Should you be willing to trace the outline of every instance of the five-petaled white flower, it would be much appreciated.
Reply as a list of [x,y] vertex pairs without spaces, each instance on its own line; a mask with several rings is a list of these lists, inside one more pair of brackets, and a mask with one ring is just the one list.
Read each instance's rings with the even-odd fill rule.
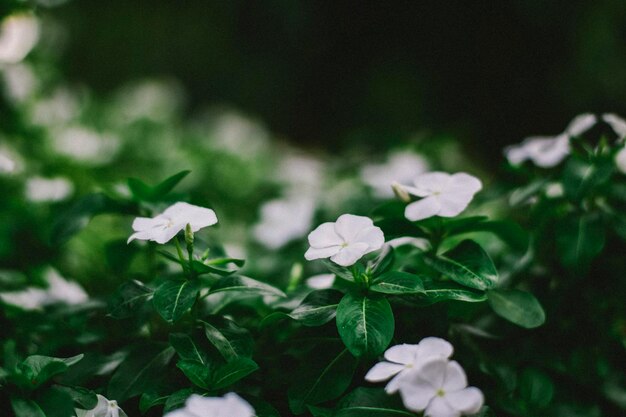
[[84,417],[127,417],[126,413],[118,406],[117,402],[113,400],[110,400],[99,394],[97,396],[98,401],[96,405],[93,409],[84,411],[82,410],[76,410],[79,411],[78,415]]
[[167,413],[164,417],[254,417],[256,411],[246,401],[234,393],[228,393],[223,397],[215,397],[213,398],[205,397],[195,394],[191,395],[186,401],[184,408]]
[[419,412],[424,411],[424,417],[458,417],[477,413],[482,407],[484,400],[483,393],[476,387],[467,387],[467,377],[461,366],[455,361],[449,361],[445,359],[434,359],[427,362],[416,372],[410,374],[400,392],[402,400],[406,408],[412,411]]
[[450,217],[456,216],[466,209],[476,193],[482,189],[482,184],[480,180],[466,173],[449,174],[442,172],[430,172],[418,176],[414,180],[414,186],[401,186],[407,193],[423,198],[408,205],[405,210],[405,217],[412,222],[428,218],[433,216]]
[[384,354],[386,361],[381,361],[371,368],[365,376],[365,379],[370,382],[378,382],[385,381],[392,378],[385,388],[386,391],[389,395],[403,389],[410,377],[411,373],[418,372],[422,365],[433,358],[438,358],[447,359],[453,354],[453,348],[451,344],[443,339],[435,337],[428,337],[421,340],[417,345],[403,344],[394,346],[388,349]]
[[168,208],[162,213],[153,218],[138,217],[133,222],[132,227],[135,232],[128,238],[128,243],[135,239],[155,241],[160,244],[166,243],[189,224],[194,233],[202,228],[216,224],[218,220],[214,211],[210,209],[192,205],[184,202],[178,202]]
[[344,214],[339,217],[335,223],[329,222],[320,225],[308,235],[310,247],[304,255],[307,260],[326,258],[341,266],[350,266],[366,254],[380,249],[384,243],[384,235],[381,229],[375,226],[370,218],[348,214]]
[[570,122],[565,131],[555,136],[534,136],[526,138],[521,144],[510,146],[505,149],[505,156],[512,165],[519,165],[528,160],[532,161],[536,165],[543,168],[549,168],[558,165],[570,152],[570,137],[576,137],[581,135],[593,127],[597,122],[596,116],[592,114],[586,113],[577,116]]

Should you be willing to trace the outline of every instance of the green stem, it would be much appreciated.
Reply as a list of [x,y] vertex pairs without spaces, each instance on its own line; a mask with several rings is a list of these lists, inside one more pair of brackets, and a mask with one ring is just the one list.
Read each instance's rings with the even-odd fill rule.
[[[178,237],[175,237],[174,240],[177,252],[179,258],[184,272],[187,272],[185,268],[185,265],[186,261],[183,254],[182,248],[179,241]],[[190,268],[189,274],[191,274],[191,270]]]

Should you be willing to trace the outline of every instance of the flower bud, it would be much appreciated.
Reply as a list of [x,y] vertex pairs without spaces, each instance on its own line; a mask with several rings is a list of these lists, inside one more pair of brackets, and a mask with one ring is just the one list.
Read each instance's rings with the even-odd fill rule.
[[411,198],[409,194],[403,186],[397,182],[393,181],[391,185],[393,191],[397,198],[398,198],[402,201],[407,203],[411,202]]

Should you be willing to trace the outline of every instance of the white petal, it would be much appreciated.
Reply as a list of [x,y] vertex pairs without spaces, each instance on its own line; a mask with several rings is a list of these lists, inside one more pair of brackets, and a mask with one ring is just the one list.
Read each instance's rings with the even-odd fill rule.
[[440,358],[433,358],[422,364],[416,373],[415,381],[423,381],[429,383],[433,388],[438,389],[442,387],[445,381],[448,362],[446,359]]
[[369,246],[365,243],[356,243],[340,249],[338,253],[332,256],[330,259],[337,264],[344,267],[353,265],[356,261],[360,259],[368,250]]
[[626,148],[622,148],[615,156],[615,163],[618,169],[621,173],[626,174]]
[[453,347],[450,343],[443,339],[435,337],[428,337],[421,340],[417,346],[418,356],[419,354],[420,359],[424,359],[436,357],[444,358],[448,358],[452,355],[453,351]]
[[603,114],[602,119],[610,126],[620,139],[626,137],[626,121],[622,118],[615,114]]
[[415,383],[408,385],[403,385],[400,390],[400,393],[404,406],[408,409],[415,412],[420,412],[427,408],[430,402],[432,402],[436,396],[436,390],[430,385],[423,382],[419,383]]
[[504,152],[506,157],[510,164],[515,165],[519,165],[528,159],[529,156],[527,151],[522,144],[518,145],[513,145],[505,148]]
[[405,368],[393,378],[389,382],[385,387],[385,392],[390,395],[395,393],[405,386],[415,385],[415,382],[410,378],[412,369],[408,368]]
[[590,129],[596,124],[597,120],[596,116],[590,113],[586,113],[577,116],[571,121],[564,132],[571,136],[579,136],[584,133]]
[[185,405],[185,409],[192,415],[197,415],[198,417],[206,415],[213,415],[218,413],[222,405],[224,400],[218,397],[212,398],[208,397],[204,397],[197,394],[192,394],[186,401]]
[[406,365],[414,363],[415,359],[419,352],[419,345],[405,344],[399,344],[401,345],[396,345],[386,350],[384,354],[385,359],[391,362],[402,364]]
[[370,218],[363,216],[358,216],[350,214],[344,214],[339,217],[336,222],[334,227],[336,232],[345,242],[350,243],[357,241],[356,237],[362,230],[373,227],[373,222]]
[[365,376],[365,380],[372,382],[378,382],[387,380],[393,376],[397,374],[404,369],[404,366],[399,364],[387,362],[379,362],[370,369]]
[[530,157],[535,164],[540,167],[547,168],[553,167],[559,164],[563,159],[569,155],[570,151],[569,139],[567,135],[562,134],[550,140],[546,140],[536,143],[536,150],[534,148]]
[[469,387],[459,391],[451,392],[446,392],[445,397],[444,397],[450,406],[464,414],[475,414],[480,410],[484,402],[484,397],[482,393],[478,388],[473,387]]
[[459,192],[463,191],[467,193],[476,193],[482,189],[482,185],[481,181],[477,178],[473,176],[466,173],[461,172],[461,173],[452,174],[450,184],[448,185],[447,192]]
[[436,396],[430,403],[426,409],[424,415],[426,417],[458,417],[462,414],[460,412],[454,409],[445,401],[443,397]]
[[443,172],[431,172],[422,174],[415,178],[414,183],[415,187],[420,190],[423,196],[429,195],[446,190],[450,183],[451,179],[451,175],[447,173]]
[[171,206],[163,212],[163,216],[169,217],[174,223],[182,223],[191,225],[192,231],[196,232],[202,228],[216,224],[218,220],[214,211],[210,209],[197,206],[182,202],[178,202]]
[[374,251],[380,249],[384,245],[385,241],[384,234],[382,230],[379,227],[373,226],[360,230],[362,231],[358,232],[355,238],[354,243],[364,243],[368,244],[368,252]]
[[310,288],[317,289],[326,289],[331,288],[334,282],[335,278],[335,274],[319,274],[314,276],[309,277],[306,281],[306,285]]
[[254,417],[255,411],[244,399],[240,397],[236,394],[231,392],[232,393],[228,393],[224,396],[225,404],[221,414],[225,417]]
[[152,240],[160,244],[163,244],[171,240],[176,234],[184,229],[186,225],[185,223],[179,223],[172,226],[162,229],[155,229],[152,235]]
[[413,221],[417,221],[425,219],[434,216],[438,214],[441,208],[439,200],[436,196],[430,196],[414,202],[408,205],[405,209],[405,216],[408,220]]
[[335,226],[333,222],[328,222],[320,225],[308,235],[308,241],[311,247],[316,248],[323,248],[340,245],[344,242],[342,238],[335,232]]
[[[179,409],[172,411],[171,411],[164,415],[164,417],[200,417],[193,414],[192,414],[185,409],[183,408],[184,409]],[[84,416],[87,417],[89,416]]]
[[326,258],[330,257],[338,253],[342,248],[338,246],[332,246],[324,248],[316,248],[310,247],[305,253],[305,259],[312,260]]
[[454,217],[458,215],[465,210],[473,198],[473,194],[463,192],[453,194],[449,193],[443,194],[439,196],[439,201],[441,208],[438,215],[442,217]]
[[465,373],[463,369],[458,362],[454,361],[450,361],[447,365],[445,375],[445,379],[442,386],[443,390],[447,392],[452,391],[457,391],[467,387],[467,378]]
[[153,218],[139,217],[135,218],[132,224],[133,230],[137,232],[144,231],[151,229],[155,227],[163,225],[167,223],[167,220],[165,220],[159,216]]
[[133,234],[128,238],[127,243],[127,244],[136,239],[143,240],[150,240],[152,235],[152,231],[143,231],[141,232],[137,232]]

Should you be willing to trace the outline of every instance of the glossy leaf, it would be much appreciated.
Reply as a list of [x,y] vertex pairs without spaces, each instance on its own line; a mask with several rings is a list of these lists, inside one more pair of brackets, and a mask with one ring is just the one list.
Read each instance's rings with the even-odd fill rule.
[[500,316],[524,328],[532,328],[537,327],[545,322],[545,314],[543,308],[534,296],[530,293],[514,289],[496,289],[487,292],[488,301],[493,310]]
[[214,371],[211,376],[211,385],[212,389],[221,389],[229,386],[251,374],[259,368],[256,362],[249,358],[240,356],[231,360]]
[[289,317],[302,323],[303,325],[313,327],[322,325],[330,321],[335,318],[337,307],[343,295],[341,292],[331,289],[325,289],[312,292],[306,296],[299,306],[289,313]]
[[387,294],[410,294],[423,292],[424,288],[422,278],[416,275],[410,273],[398,271],[392,271],[386,273],[375,279],[369,289],[375,292]]
[[383,389],[359,387],[344,397],[339,403],[333,417],[414,417],[414,414],[406,410],[397,396],[388,396]]
[[572,199],[582,199],[596,187],[606,182],[610,177],[614,169],[614,163],[610,160],[586,161],[582,159],[573,157],[569,159],[564,169],[563,176],[563,183],[565,194]]
[[486,293],[472,290],[454,283],[431,283],[426,283],[424,291],[418,295],[419,299],[423,300],[430,304],[438,302],[452,300],[466,302],[482,302],[487,300],[487,296]]
[[117,290],[109,304],[109,315],[114,318],[119,319],[127,318],[135,315],[152,297],[155,291],[139,281],[135,280],[130,280],[123,283]]
[[179,360],[176,365],[185,375],[192,383],[204,389],[209,389],[210,371],[209,367],[205,364],[195,360],[187,359]]
[[382,253],[372,262],[371,269],[371,277],[377,277],[389,271],[393,266],[395,259],[395,252],[392,246],[386,245],[384,248]]
[[199,289],[197,282],[188,280],[167,280],[157,288],[154,294],[153,304],[160,315],[168,322],[175,322],[182,317],[182,315],[194,305]]
[[492,261],[489,256],[480,245],[471,240],[464,240],[453,249],[428,261],[430,265],[443,275],[453,280],[462,285],[480,290],[485,290],[494,287],[498,280],[498,273]]
[[373,357],[382,353],[387,347],[393,337],[395,325],[394,317],[389,302],[383,296],[366,296],[348,293],[344,296],[338,306],[336,320],[338,331],[345,345],[352,354],[358,357],[364,356]]
[[235,291],[239,292],[264,294],[282,297],[287,296],[281,290],[268,284],[243,276],[229,276],[221,279],[214,285],[211,288],[210,292],[213,293],[228,291]]
[[298,373],[299,377],[288,393],[289,405],[294,414],[301,414],[305,412],[307,405],[314,405],[337,398],[348,388],[356,368],[357,362],[347,349],[343,349],[339,353],[325,349],[318,352],[312,362],[303,365],[307,368]]
[[605,229],[602,220],[599,216],[592,213],[577,215],[572,215],[562,220],[558,223],[556,228],[557,232],[556,238],[557,248],[563,265],[572,268],[586,268],[589,264],[602,250],[605,244]]
[[11,406],[16,417],[46,417],[46,416],[37,403],[31,400],[20,398],[11,398]]
[[58,358],[38,355],[28,356],[20,366],[21,371],[28,381],[29,388],[35,388],[41,385],[57,375],[64,372],[72,365],[80,361],[85,356],[81,354],[70,358]]
[[520,396],[527,404],[533,408],[540,409],[544,408],[549,405],[552,400],[554,393],[554,384],[548,375],[536,369],[528,368],[522,373],[519,384],[519,390]]
[[205,335],[208,340],[218,351],[227,362],[240,356],[250,357],[254,346],[254,341],[248,330],[239,326],[235,323],[227,319],[222,319],[221,323],[213,323],[203,322]]
[[186,334],[182,333],[172,333],[169,337],[169,342],[181,359],[186,360],[194,360],[206,365],[207,363],[207,356],[198,345],[194,342],[192,338]]

